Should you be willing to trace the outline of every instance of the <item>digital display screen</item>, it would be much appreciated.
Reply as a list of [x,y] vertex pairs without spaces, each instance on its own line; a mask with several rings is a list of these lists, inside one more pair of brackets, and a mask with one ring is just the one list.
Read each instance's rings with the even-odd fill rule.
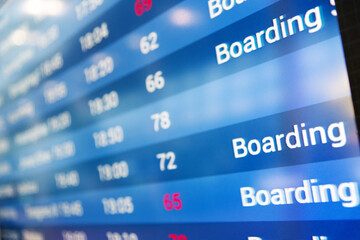
[[14,0],[5,2],[0,10],[0,226],[3,240],[228,240],[360,240],[360,155],[358,134],[334,0],[62,0]]

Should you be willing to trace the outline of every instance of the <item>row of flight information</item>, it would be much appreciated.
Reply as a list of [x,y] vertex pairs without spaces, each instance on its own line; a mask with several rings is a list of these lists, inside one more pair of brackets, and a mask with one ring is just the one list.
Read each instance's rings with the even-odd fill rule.
[[333,0],[37,0],[8,0],[0,9],[0,239],[9,240],[192,240],[221,240],[228,239],[261,240],[360,240],[360,206],[360,147],[335,4]]

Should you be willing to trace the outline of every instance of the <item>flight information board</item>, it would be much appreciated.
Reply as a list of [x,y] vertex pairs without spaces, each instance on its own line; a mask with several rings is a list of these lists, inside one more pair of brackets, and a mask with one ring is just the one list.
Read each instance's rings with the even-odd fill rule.
[[2,239],[9,240],[195,240],[277,240],[281,239],[328,240],[360,239],[360,148],[334,0],[75,0],[13,0],[4,4],[0,11],[0,223]]

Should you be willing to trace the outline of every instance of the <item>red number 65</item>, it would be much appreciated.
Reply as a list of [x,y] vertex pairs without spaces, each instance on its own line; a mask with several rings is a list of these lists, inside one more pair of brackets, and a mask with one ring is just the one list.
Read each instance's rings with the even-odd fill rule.
[[145,11],[149,11],[151,9],[152,5],[152,0],[136,0],[134,8],[135,10],[135,12],[137,16],[141,16]]
[[180,193],[173,193],[172,195],[168,194],[165,194],[163,198],[163,203],[166,210],[170,211],[174,209],[177,210],[181,210],[182,206],[182,202],[180,198]]

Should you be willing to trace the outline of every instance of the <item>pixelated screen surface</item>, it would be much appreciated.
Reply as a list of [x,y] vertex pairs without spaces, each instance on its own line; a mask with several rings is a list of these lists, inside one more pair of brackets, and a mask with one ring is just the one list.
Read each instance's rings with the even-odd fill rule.
[[0,224],[2,239],[49,240],[141,240],[242,239],[247,240],[292,239],[326,240],[335,239],[360,239],[359,203],[360,161],[359,142],[345,61],[334,1],[324,0],[78,0],[71,1],[50,0],[7,1],[0,10]]

